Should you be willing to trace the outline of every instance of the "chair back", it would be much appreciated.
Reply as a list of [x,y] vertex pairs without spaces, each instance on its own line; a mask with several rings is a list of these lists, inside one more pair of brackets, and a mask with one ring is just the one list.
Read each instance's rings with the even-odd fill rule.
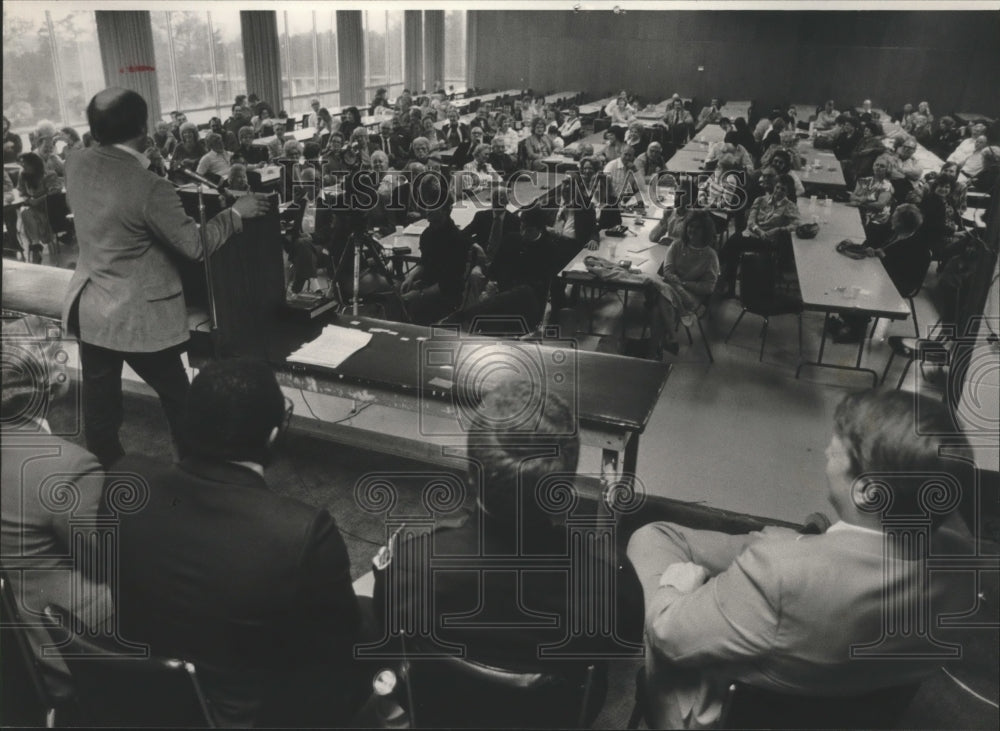
[[602,707],[606,688],[606,666],[593,664],[554,665],[552,669],[543,667],[511,669],[459,657],[419,658],[407,656],[405,670],[413,701],[412,716],[415,727],[516,728],[587,728]]
[[892,728],[910,703],[919,688],[919,684],[887,687],[852,696],[810,696],[785,694],[754,687],[735,681],[729,688],[718,727],[744,729],[861,728]]
[[775,301],[776,272],[773,258],[769,253],[752,251],[743,253],[740,262],[740,297],[742,305],[746,310],[756,314],[769,315]]
[[152,656],[144,657],[124,656],[99,641],[77,633],[67,632],[66,627],[78,626],[78,620],[66,609],[53,605],[45,608],[50,633],[71,673],[79,705],[80,722],[86,725],[101,725],[127,727],[178,727],[201,728],[215,725],[193,664],[179,659]]
[[[0,658],[2,662],[4,725],[37,725],[39,719],[20,716],[33,710],[27,705],[43,711],[48,727],[54,725],[57,710],[66,707],[72,703],[74,696],[71,685],[66,682],[56,682],[45,669],[32,647],[27,632],[30,625],[21,615],[12,585],[6,573],[0,570]],[[29,699],[29,693],[33,693],[34,699]],[[23,688],[26,683],[31,688]]]
[[57,234],[72,231],[72,226],[70,217],[70,210],[67,203],[66,192],[51,192],[46,195],[45,201],[48,220],[53,233]]

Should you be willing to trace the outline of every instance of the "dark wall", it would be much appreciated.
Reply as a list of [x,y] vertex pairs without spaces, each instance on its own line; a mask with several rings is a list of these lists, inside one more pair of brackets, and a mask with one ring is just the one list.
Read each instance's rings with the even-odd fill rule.
[[714,95],[734,100],[756,99],[764,106],[787,103],[813,103],[834,97],[840,109],[870,97],[877,108],[895,109],[905,102],[929,101],[936,115],[966,110],[1000,117],[1000,12],[816,12],[630,11],[620,16],[608,11],[477,11],[475,85],[480,88],[528,88],[551,91],[578,90],[603,97],[623,87],[658,102],[674,92],[704,100]]

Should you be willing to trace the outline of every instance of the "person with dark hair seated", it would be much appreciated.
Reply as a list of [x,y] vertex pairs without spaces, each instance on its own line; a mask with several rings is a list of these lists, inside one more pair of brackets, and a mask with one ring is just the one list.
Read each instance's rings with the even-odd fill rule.
[[239,155],[250,168],[260,167],[267,163],[269,156],[268,149],[265,147],[253,145],[254,135],[252,127],[244,126],[237,132],[239,143],[234,155]]
[[[646,609],[645,715],[649,728],[708,728],[718,721],[728,686],[735,681],[780,694],[830,697],[868,694],[874,690],[918,683],[940,670],[941,656],[926,652],[928,635],[920,632],[886,632],[886,623],[923,610],[942,618],[968,604],[960,572],[932,572],[928,580],[926,558],[961,554],[974,548],[968,530],[950,502],[943,501],[940,509],[925,502],[923,492],[933,484],[921,475],[949,475],[961,483],[959,463],[940,450],[946,433],[949,445],[968,445],[944,405],[927,397],[899,391],[866,391],[845,396],[835,411],[832,440],[826,450],[828,498],[838,518],[823,534],[807,535],[773,525],[743,536],[693,529],[667,522],[649,524],[634,533],[626,550],[643,587]],[[926,527],[900,530],[899,517],[907,515],[927,516]],[[928,616],[928,627],[939,626]]]
[[414,323],[429,325],[461,307],[465,286],[465,278],[470,246],[469,240],[456,226],[451,217],[452,200],[447,179],[441,174],[427,171],[415,179],[414,196],[417,205],[429,222],[419,239],[420,261],[408,274],[401,287],[404,302]]
[[549,156],[553,153],[553,147],[549,138],[546,134],[546,125],[544,119],[535,116],[530,126],[531,134],[522,143],[524,154],[524,164],[527,169],[538,171],[542,171],[546,169],[542,159]]
[[713,246],[715,238],[715,227],[710,214],[705,211],[691,211],[686,216],[680,238],[669,245],[663,264],[656,276],[647,278],[646,285],[647,306],[650,310],[650,359],[661,361],[665,351],[677,355],[679,348],[676,338],[678,326],[692,322],[703,299],[713,293],[719,274],[719,261]]
[[956,242],[956,237],[961,233],[964,226],[960,213],[955,205],[953,194],[957,184],[955,178],[946,174],[939,174],[930,184],[930,192],[924,195],[919,205],[924,221],[924,230],[928,244],[936,259],[942,262],[948,258],[948,252]]
[[182,460],[174,465],[139,456],[126,457],[116,469],[139,476],[146,487],[144,508],[119,516],[119,618],[123,638],[148,644],[155,655],[182,658],[195,664],[215,721],[221,726],[286,725],[333,725],[345,723],[364,693],[365,677],[353,668],[352,647],[358,641],[361,615],[351,581],[350,558],[331,513],[271,491],[263,475],[291,418],[292,404],[281,392],[271,368],[263,361],[233,359],[209,363],[194,379],[184,405]]
[[[596,619],[591,615],[581,616],[584,606],[613,606],[608,571],[614,571],[614,549],[586,541],[570,543],[568,521],[559,521],[558,507],[546,498],[558,478],[558,490],[571,487],[579,456],[578,417],[564,398],[539,383],[499,373],[481,388],[484,396],[466,436],[469,470],[466,482],[476,501],[457,527],[438,528],[431,536],[420,536],[397,547],[394,558],[400,569],[390,572],[385,594],[394,601],[388,608],[398,619],[409,618],[404,629],[407,646],[422,647],[424,642],[462,648],[468,660],[518,672],[567,673],[594,660],[597,652],[614,647],[614,638],[603,636],[591,642],[578,622]],[[451,723],[496,725],[494,716],[476,717],[476,700],[456,696],[446,682],[426,691],[434,697],[422,700],[436,719],[454,709],[457,716]],[[532,727],[554,727],[568,709],[548,704],[509,709],[512,716],[528,717]],[[577,570],[587,570],[586,600],[572,598],[567,560]],[[419,542],[433,540],[433,552],[421,548]],[[448,566],[432,566],[441,557],[450,562]],[[491,568],[503,556],[503,567]],[[432,638],[422,628],[434,627]],[[531,403],[529,419],[523,416]]]
[[[901,296],[912,296],[922,285],[931,262],[930,235],[920,210],[914,204],[902,204],[893,211],[889,230],[877,230],[865,242],[867,256],[880,258],[883,266]],[[843,343],[855,343],[865,336],[869,319],[866,315],[843,314],[829,318],[827,326],[832,333],[834,342]]]
[[939,120],[937,129],[932,133],[931,138],[927,146],[935,154],[943,159],[948,157],[958,146],[962,139],[961,131],[956,125],[955,119],[949,116],[942,116]]
[[665,112],[661,123],[667,128],[669,140],[676,149],[682,147],[693,134],[695,123],[691,113],[685,108],[683,100],[675,96]]
[[861,124],[861,138],[851,154],[849,169],[846,160],[844,164],[845,177],[849,180],[870,176],[875,159],[886,153],[881,127],[876,122],[866,122]]
[[872,165],[872,176],[860,178],[851,194],[847,205],[859,208],[866,234],[872,236],[875,229],[882,228],[888,223],[892,208],[893,186],[887,177],[890,165],[887,152],[882,154]]

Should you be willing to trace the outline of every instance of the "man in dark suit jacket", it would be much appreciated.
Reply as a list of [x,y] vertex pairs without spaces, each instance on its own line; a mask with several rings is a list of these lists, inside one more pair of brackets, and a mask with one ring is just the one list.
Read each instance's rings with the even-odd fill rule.
[[441,140],[447,148],[457,147],[470,141],[470,132],[469,127],[465,124],[460,122],[460,117],[457,109],[451,107],[448,112],[448,121],[439,131],[439,136]]
[[140,510],[120,516],[119,617],[124,638],[148,643],[155,654],[186,658],[197,666],[219,722],[241,725],[278,722],[282,725],[331,724],[350,712],[357,679],[351,671],[351,652],[361,622],[345,544],[329,512],[271,492],[262,473],[291,412],[267,364],[257,361],[229,360],[216,362],[201,371],[190,387],[183,420],[186,456],[179,464],[165,465],[137,455],[123,458],[115,469],[140,475],[148,486],[148,501]]
[[503,243],[509,239],[518,236],[520,232],[520,222],[516,215],[507,209],[509,200],[508,193],[505,187],[497,186],[492,193],[492,209],[478,211],[463,231],[472,243],[480,246],[488,260],[492,260]]
[[[197,225],[185,213],[180,199],[169,181],[147,170],[143,144],[147,131],[147,104],[136,92],[112,87],[96,94],[86,109],[91,132],[99,145],[76,152],[66,166],[67,201],[74,213],[80,256],[63,305],[64,330],[79,336],[83,378],[83,407],[88,448],[106,468],[124,453],[117,435],[122,422],[121,370],[125,361],[159,394],[176,442],[179,411],[189,383],[180,356],[189,335],[186,310],[179,271],[171,256],[178,255],[197,260],[204,255]],[[242,218],[260,216],[268,210],[266,200],[247,194],[209,221],[203,233],[209,254],[222,246],[231,235],[242,230]]]
[[369,140],[369,151],[381,150],[388,156],[391,169],[399,169],[406,160],[408,155],[408,145],[402,134],[395,130],[391,120],[387,120],[381,123],[379,133],[370,135]]

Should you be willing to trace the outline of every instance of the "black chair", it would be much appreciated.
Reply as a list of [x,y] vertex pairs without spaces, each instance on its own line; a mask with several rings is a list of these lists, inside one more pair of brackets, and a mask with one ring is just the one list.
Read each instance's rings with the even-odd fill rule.
[[100,642],[81,634],[70,632],[66,629],[77,624],[76,618],[65,609],[53,605],[46,608],[50,633],[71,673],[79,715],[73,720],[81,725],[127,727],[179,727],[194,728],[215,727],[214,721],[193,664],[180,659],[156,657],[124,656]]
[[794,314],[798,316],[798,334],[800,359],[802,352],[802,328],[801,313],[803,308],[801,300],[786,297],[777,293],[777,279],[774,260],[770,254],[765,252],[746,252],[741,256],[739,280],[742,310],[725,339],[726,344],[747,312],[763,317],[759,356],[758,361],[762,361],[770,318],[777,315]]
[[[736,680],[729,685],[720,716],[714,728],[727,729],[812,729],[893,728],[919,689],[919,684],[892,686],[857,695],[822,696],[786,694],[754,687]],[[648,718],[648,701],[645,691],[645,668],[639,668],[636,679],[636,702],[626,728],[637,729],[640,720]]]
[[31,625],[21,616],[12,586],[6,573],[0,572],[0,640],[3,680],[3,721],[5,726],[20,725],[38,725],[37,720],[31,717],[36,709],[41,713],[46,728],[54,728],[64,713],[73,708],[75,699],[72,686],[67,680],[54,678],[43,665],[31,645],[27,632]]
[[50,249],[54,248],[53,254],[57,254],[60,249],[60,245],[65,242],[71,242],[75,240],[75,229],[73,215],[69,209],[65,192],[53,192],[46,195],[45,201],[47,217],[54,236]]
[[406,657],[403,663],[403,674],[412,700],[411,721],[414,728],[588,728],[602,707],[607,687],[607,668],[602,664],[579,665],[557,672],[533,668],[512,669],[496,667],[465,658],[449,657],[435,659]]

